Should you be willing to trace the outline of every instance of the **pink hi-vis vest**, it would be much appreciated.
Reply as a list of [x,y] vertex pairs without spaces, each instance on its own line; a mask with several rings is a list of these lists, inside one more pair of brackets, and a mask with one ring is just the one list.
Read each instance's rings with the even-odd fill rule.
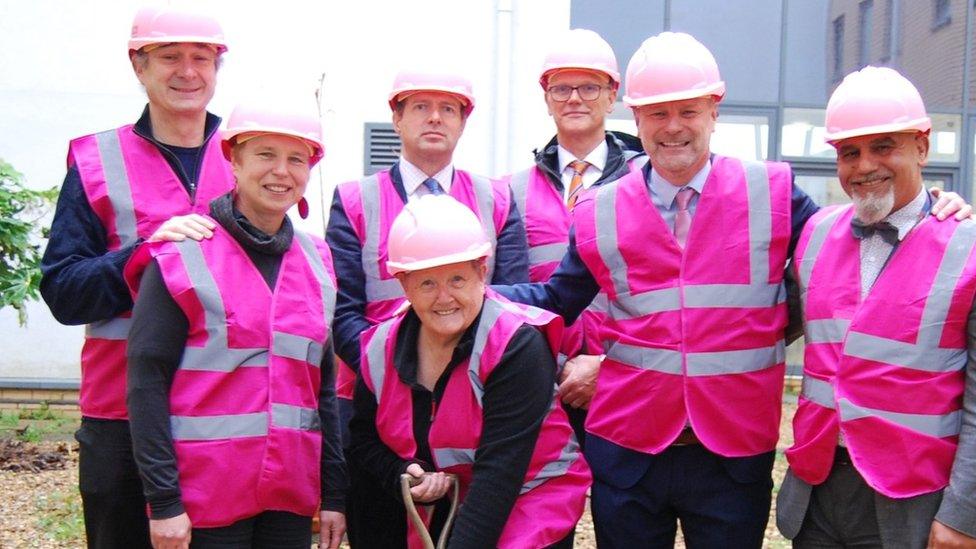
[[928,216],[913,229],[898,246],[862,302],[861,298],[860,243],[851,235],[852,206],[822,209],[805,226],[795,256],[804,312],[806,342],[803,385],[794,421],[795,443],[786,453],[794,474],[812,486],[824,482],[830,471],[839,433],[843,434],[854,465],[872,488],[889,497],[906,498],[939,490],[947,486],[960,430],[967,355],[966,328],[976,289],[976,259],[972,254],[976,237],[976,224],[968,220],[937,222]]
[[[534,167],[512,174],[510,178],[510,185],[514,199],[526,230],[529,252],[530,281],[535,282],[546,282],[556,269],[568,249],[571,212],[566,208],[562,192],[552,184],[541,169]],[[586,353],[601,354],[603,350],[598,331],[607,319],[608,304],[605,293],[601,292],[574,323],[565,329],[561,346],[560,362],[577,355],[585,345]],[[647,156],[639,156],[628,161],[629,172],[639,172],[647,161]],[[592,187],[584,192],[592,192]]]
[[[386,268],[388,258],[387,239],[392,222],[405,206],[394,186],[388,169],[359,180],[340,184],[337,188],[346,215],[361,244],[361,256],[365,282],[366,305],[365,316],[370,323],[376,324],[392,317],[405,301],[399,281],[389,274]],[[510,192],[505,182],[492,180],[455,169],[449,195],[471,209],[479,218],[494,248],[509,214],[510,204]],[[337,379],[337,393],[340,398],[352,399],[356,375],[345,363],[340,363]],[[493,277],[495,254],[488,258],[488,281]]]
[[322,355],[334,313],[336,289],[331,255],[325,241],[296,231],[290,248],[283,256],[275,288],[271,290],[240,244],[219,226],[212,239],[141,246],[127,267],[127,278],[133,288],[152,255],[158,263],[167,288],[190,322],[187,345],[170,390],[170,418],[184,506],[194,527],[222,527],[267,510],[280,510],[313,517],[320,500],[321,425],[318,410]]
[[785,163],[745,161],[715,155],[690,228],[684,254],[652,200],[641,172],[630,174],[589,194],[574,207],[578,253],[610,300],[609,318],[600,335],[607,349],[586,423],[587,431],[622,446],[655,455],[671,444],[689,421],[705,448],[728,457],[757,455],[774,449],[778,436],[784,369],[784,330],[787,320],[783,279],[790,235],[791,173]]
[[[435,411],[429,434],[429,443],[437,469],[459,475],[462,499],[471,485],[476,452],[482,431],[482,401],[485,383],[502,356],[513,334],[524,324],[541,327],[546,335],[555,355],[562,324],[558,317],[542,310],[510,302],[489,290],[484,303],[471,357],[452,371],[442,399]],[[564,412],[555,400],[543,424],[522,487],[497,545],[501,548],[526,549],[546,547],[561,540],[573,529],[583,512],[587,490],[593,479]],[[376,426],[380,437],[387,446],[403,459],[414,459],[416,451],[412,421],[412,389],[400,381],[393,360],[398,331],[403,319],[403,313],[364,332],[361,373],[366,385],[377,398]],[[408,546],[412,549],[423,547],[412,525],[408,525]]]
[[[87,199],[107,232],[109,252],[132,245],[139,239],[151,236],[161,224],[173,216],[194,213],[205,214],[213,199],[233,189],[234,181],[229,165],[222,156],[219,139],[211,139],[206,146],[195,196],[191,198],[175,173],[154,144],[133,132],[131,125],[75,139],[70,143],[67,163],[77,168]],[[126,343],[130,322],[130,312],[113,319],[87,325],[81,360],[80,408],[83,416],[110,419],[126,419]]]

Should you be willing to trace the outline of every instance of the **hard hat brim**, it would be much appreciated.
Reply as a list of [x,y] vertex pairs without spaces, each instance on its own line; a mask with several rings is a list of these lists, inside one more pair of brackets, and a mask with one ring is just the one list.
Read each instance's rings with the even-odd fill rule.
[[395,275],[402,272],[412,272],[456,263],[460,263],[477,259],[484,257],[490,257],[492,252],[492,245],[487,242],[473,249],[449,255],[409,262],[398,262],[390,260],[387,261],[387,269],[390,275]]
[[828,144],[835,145],[839,142],[854,137],[858,137],[877,134],[915,132],[928,133],[931,129],[931,118],[927,117],[920,118],[906,122],[901,122],[864,127],[830,133],[825,133],[824,138]]
[[623,100],[626,105],[633,107],[692,99],[703,97],[712,96],[716,98],[716,102],[721,102],[724,97],[726,90],[724,81],[720,81],[714,85],[699,89],[684,90],[668,93],[636,98],[625,95]]

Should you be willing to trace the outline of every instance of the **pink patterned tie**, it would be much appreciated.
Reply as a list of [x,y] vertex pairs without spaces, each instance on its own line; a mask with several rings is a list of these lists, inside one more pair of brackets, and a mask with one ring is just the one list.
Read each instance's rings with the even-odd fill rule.
[[695,189],[689,187],[685,187],[678,192],[675,198],[675,201],[678,207],[674,221],[674,234],[680,246],[684,249],[691,222],[691,215],[688,209],[689,203],[696,193]]

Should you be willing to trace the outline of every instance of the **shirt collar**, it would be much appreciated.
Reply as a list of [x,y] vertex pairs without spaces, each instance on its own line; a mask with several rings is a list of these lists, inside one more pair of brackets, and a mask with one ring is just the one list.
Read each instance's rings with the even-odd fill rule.
[[928,195],[923,185],[923,187],[912,201],[889,215],[884,219],[898,230],[898,238],[900,242],[907,234],[918,222],[924,215],[928,200]]
[[[581,160],[588,162],[592,167],[587,169],[595,168],[598,172],[602,173],[606,165],[609,149],[605,138],[589,153]],[[577,159],[574,155],[560,145],[557,145],[558,162],[560,173],[564,172],[569,164]]]
[[691,188],[700,194],[710,172],[711,165],[710,158],[706,163],[693,177],[687,184],[679,186],[672,184],[664,178],[651,166],[650,188],[653,193],[660,197],[661,203],[667,205],[670,209],[678,192],[684,188]]
[[[399,159],[399,169],[403,185],[407,196],[413,196],[419,187],[429,176],[417,167],[401,156]],[[453,164],[450,163],[432,177],[438,182],[446,194],[450,192],[453,175]]]

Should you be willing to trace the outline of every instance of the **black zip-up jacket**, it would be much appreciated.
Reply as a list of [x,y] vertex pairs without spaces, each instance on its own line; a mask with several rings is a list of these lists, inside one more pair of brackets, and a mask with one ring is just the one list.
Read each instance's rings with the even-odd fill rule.
[[[137,244],[109,252],[107,245],[107,231],[93,210],[84,191],[79,173],[74,165],[68,168],[61,190],[50,232],[50,239],[42,259],[40,290],[54,317],[64,325],[77,325],[111,319],[131,309],[133,304],[122,274],[125,265]],[[186,148],[166,145],[153,138],[148,106],[134,126],[135,133],[153,144],[167,161],[192,198],[195,191],[205,148],[217,132],[221,119],[207,112],[203,142],[200,147]]]
[[[629,173],[628,161],[635,157],[645,155],[640,140],[636,137],[622,132],[608,131],[605,136],[608,147],[607,161],[601,176],[593,185],[598,186],[617,179]],[[561,192],[565,189],[561,179],[558,158],[558,142],[555,135],[541,150],[533,150],[535,164]]]

